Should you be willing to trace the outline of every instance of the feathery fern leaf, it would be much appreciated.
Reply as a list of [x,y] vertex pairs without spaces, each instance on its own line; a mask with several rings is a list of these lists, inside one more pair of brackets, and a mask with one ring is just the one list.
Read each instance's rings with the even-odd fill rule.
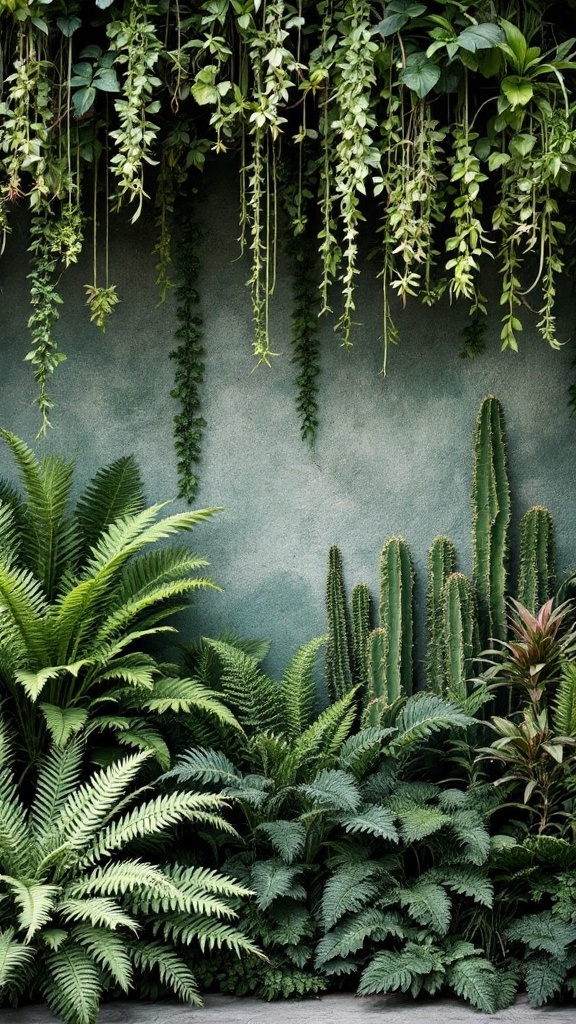
[[451,905],[450,900],[442,886],[421,877],[416,883],[409,887],[402,887],[398,889],[398,898],[401,906],[406,907],[410,917],[419,924],[430,926],[436,934],[443,936],[447,933],[451,919]]
[[102,991],[102,976],[101,971],[88,952],[77,945],[66,944],[57,951],[49,953],[45,960],[47,976],[44,986],[44,995],[50,1009],[66,1024],[95,1024]]
[[443,729],[464,728],[475,724],[475,720],[462,712],[458,705],[451,701],[429,692],[423,692],[409,698],[397,717],[395,725],[398,730],[398,734],[392,742],[392,746],[399,750],[408,747],[414,743],[427,738],[435,732]]
[[285,864],[292,864],[295,858],[301,853],[304,848],[306,837],[306,831],[303,825],[298,821],[277,819],[277,820],[263,823],[258,826],[258,831],[263,832]]
[[20,909],[18,917],[18,928],[27,931],[23,941],[28,944],[37,931],[41,929],[49,920],[53,911],[57,897],[61,890],[59,886],[24,881],[2,874],[0,878],[12,893],[15,902]]
[[539,956],[530,959],[526,965],[525,982],[530,1006],[536,1008],[540,1007],[556,996],[560,991],[567,975],[567,965],[557,958],[550,956]]
[[309,800],[336,811],[354,812],[358,809],[361,799],[359,789],[353,776],[339,769],[322,769],[310,784],[302,784],[298,787],[298,791],[304,794]]
[[73,735],[82,729],[88,719],[88,712],[84,709],[69,707],[62,708],[52,704],[41,703],[40,706],[53,741],[54,745],[61,748],[65,746]]
[[34,950],[15,940],[15,931],[12,927],[0,932],[0,991],[11,985],[32,962],[34,958]]
[[390,936],[402,938],[405,934],[405,929],[398,915],[384,912],[376,908],[369,908],[353,915],[324,936],[317,945],[315,963],[316,969],[321,968],[330,961],[339,958],[346,958],[360,950],[368,938],[383,941]]
[[240,723],[244,728],[269,731],[282,730],[283,722],[283,713],[278,686],[261,671],[257,660],[225,642],[210,639],[205,642],[217,653],[223,667],[221,682],[223,695],[236,711]]
[[362,861],[357,863],[352,862],[347,863],[337,869],[328,880],[325,886],[321,901],[321,916],[324,928],[328,931],[347,913],[363,910],[367,904],[378,892],[378,885],[374,877],[379,869],[378,863],[373,861]]
[[449,967],[447,974],[447,981],[457,994],[467,1000],[473,1006],[489,1014],[495,1013],[497,1008],[497,997],[496,993],[497,977],[494,967],[489,961],[479,956],[475,956],[458,960]]
[[403,839],[409,843],[418,842],[428,837],[441,829],[451,821],[450,817],[438,809],[433,807],[413,805],[403,805],[396,810],[401,823],[400,831]]
[[126,913],[118,902],[110,898],[100,897],[78,898],[68,897],[60,900],[57,911],[65,922],[81,922],[90,924],[93,928],[104,927],[112,931],[118,928],[126,928],[135,932],[140,928],[139,924],[133,917]]
[[411,949],[406,949],[398,952],[392,951],[385,951],[378,953],[362,973],[358,987],[357,994],[361,996],[400,990],[404,992],[408,991],[415,977],[427,974],[433,970],[437,963],[425,947]]
[[299,648],[286,670],[280,685],[280,692],[283,708],[283,730],[290,740],[297,740],[311,722],[316,698],[316,690],[314,676],[314,665],[317,652],[326,641],[325,636],[313,640]]
[[71,934],[71,939],[85,948],[93,959],[113,980],[126,994],[132,986],[133,972],[132,963],[127,951],[125,939],[116,935],[107,928],[84,925],[74,928]]
[[384,741],[397,733],[396,729],[375,726],[363,729],[349,737],[342,745],[339,754],[339,766],[346,770],[355,771],[357,767],[363,766],[367,755],[378,753]]
[[364,805],[356,815],[342,820],[341,824],[344,826],[346,832],[353,833],[365,833],[397,843],[400,838],[394,823],[394,818],[390,811],[380,805]]
[[172,990],[182,1001],[192,1005],[201,1005],[201,1000],[194,976],[183,960],[174,952],[159,943],[147,942],[149,943],[139,943],[133,950],[134,961],[137,967],[147,972],[156,970],[159,974],[160,980]]
[[78,525],[86,551],[96,543],[98,538],[116,519],[141,512],[144,506],[143,484],[139,468],[133,455],[121,457],[109,465],[99,469],[78,500],[74,512],[74,517]]
[[214,693],[195,680],[183,678],[162,678],[155,683],[152,693],[142,701],[142,707],[161,713],[170,710],[174,712],[189,712],[199,710],[214,716],[222,723],[226,724],[235,729],[241,729],[240,724],[227,706],[215,697]]
[[277,859],[271,859],[264,861],[257,861],[253,866],[250,873],[250,883],[255,893],[256,902],[260,910],[266,910],[274,900],[281,896],[290,896],[300,899],[304,899],[306,894],[302,886],[297,880],[302,872],[302,868],[288,865]]
[[72,848],[82,849],[95,833],[107,820],[135,778],[139,770],[149,755],[145,752],[131,755],[105,769],[98,771],[75,792],[71,794],[62,809],[60,829],[61,835]]

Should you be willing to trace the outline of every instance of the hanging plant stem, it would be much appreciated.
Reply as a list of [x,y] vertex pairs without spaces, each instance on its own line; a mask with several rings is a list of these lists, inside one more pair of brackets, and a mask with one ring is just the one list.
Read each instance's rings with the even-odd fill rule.
[[50,426],[49,413],[53,405],[48,392],[49,379],[56,368],[66,357],[59,349],[52,330],[59,318],[59,307],[63,301],[56,288],[55,275],[58,259],[54,245],[53,223],[46,211],[43,209],[33,214],[30,231],[31,239],[28,250],[32,259],[32,269],[28,276],[31,282],[31,301],[34,311],[28,322],[32,340],[32,347],[25,358],[34,368],[34,376],[40,392],[35,400],[41,414],[41,425],[38,436],[44,436]]
[[200,463],[202,434],[206,421],[200,414],[200,388],[204,379],[204,369],[202,335],[203,318],[199,310],[199,296],[197,287],[201,264],[197,251],[203,234],[196,218],[197,189],[188,184],[186,198],[182,200],[178,208],[179,237],[175,270],[177,275],[176,293],[177,305],[176,313],[178,324],[175,335],[180,344],[169,354],[176,364],[175,385],[170,394],[180,403],[180,411],[174,416],[174,436],[179,484],[179,495],[192,505],[196,497],[199,484],[199,478],[195,467]]

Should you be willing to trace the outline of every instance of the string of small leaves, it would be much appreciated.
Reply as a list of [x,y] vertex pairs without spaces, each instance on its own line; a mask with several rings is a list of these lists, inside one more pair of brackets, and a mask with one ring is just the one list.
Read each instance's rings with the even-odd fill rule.
[[178,325],[175,336],[179,343],[169,356],[176,362],[175,385],[170,394],[180,403],[180,409],[174,417],[174,436],[179,484],[179,495],[192,505],[198,492],[199,480],[196,468],[201,460],[202,433],[207,424],[200,412],[201,404],[200,390],[204,377],[202,334],[203,319],[199,309],[198,279],[201,266],[199,255],[199,244],[202,238],[202,230],[197,219],[197,191],[190,187],[187,199],[178,206],[179,237],[178,241],[176,298],[177,302],[176,314]]
[[[179,0],[175,5],[159,0],[91,0],[82,4],[65,0],[6,0],[0,10],[0,43],[6,69],[0,107],[0,232],[8,232],[13,203],[27,202],[42,225],[53,222],[65,208],[92,210],[91,174],[83,174],[87,163],[111,179],[110,208],[128,207],[134,220],[156,188],[158,162],[172,168],[179,188],[186,169],[202,165],[206,151],[237,153],[241,167],[240,233],[250,254],[255,359],[268,364],[275,347],[269,328],[278,239],[278,183],[283,161],[307,145],[321,214],[315,241],[320,259],[320,308],[329,316],[333,305],[338,337],[347,346],[355,339],[355,288],[358,276],[358,241],[367,209],[378,208],[367,229],[377,236],[381,252],[384,368],[389,344],[398,337],[390,295],[433,303],[448,289],[452,299],[464,298],[474,316],[487,310],[480,277],[485,259],[495,260],[501,280],[501,348],[517,349],[527,310],[535,313],[539,335],[554,348],[560,345],[554,311],[558,278],[566,263],[565,238],[571,234],[573,211],[569,194],[576,163],[576,107],[574,95],[576,16],[568,0],[549,6],[536,0],[517,0],[513,5],[392,0],[379,9],[367,0]],[[44,429],[48,422],[47,382],[55,367],[52,344],[39,331],[54,323],[56,302],[48,286],[50,249],[36,230],[31,246],[36,294],[31,330]],[[92,317],[103,325],[114,301],[113,284],[106,282],[108,297],[88,294]],[[169,224],[160,216],[159,262],[164,285],[169,278]],[[83,218],[77,215],[74,239],[67,251],[81,248]]]

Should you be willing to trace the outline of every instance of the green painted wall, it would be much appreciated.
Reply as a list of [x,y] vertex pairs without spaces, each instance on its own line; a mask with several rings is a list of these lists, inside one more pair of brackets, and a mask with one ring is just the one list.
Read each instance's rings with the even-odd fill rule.
[[[221,505],[228,511],[196,532],[193,545],[205,554],[224,593],[201,596],[184,628],[191,633],[214,633],[224,626],[273,640],[270,670],[280,669],[298,644],[324,631],[324,579],[328,547],[335,542],[342,547],[348,586],[363,578],[377,591],[379,550],[390,533],[402,533],[413,550],[422,595],[428,545],[438,532],[455,540],[464,571],[470,571],[470,523],[471,439],[476,412],[485,393],[494,392],[503,401],[507,422],[516,537],[520,515],[533,502],[550,507],[557,525],[560,568],[576,565],[576,508],[574,498],[575,419],[570,421],[565,398],[573,346],[553,353],[527,327],[520,354],[499,354],[497,298],[491,302],[489,351],[475,361],[458,359],[459,331],[466,319],[465,308],[450,309],[448,302],[430,311],[415,303],[399,315],[402,343],[391,353],[388,380],[380,378],[380,287],[371,264],[363,274],[358,294],[356,344],[351,352],[340,348],[329,323],[324,324],[319,433],[314,453],[300,441],[293,397],[294,368],[290,363],[290,285],[281,267],[274,303],[274,349],[281,354],[271,367],[253,370],[247,260],[238,258],[235,181],[220,170],[212,176],[202,214],[209,231],[202,249],[202,290],[206,351],[205,417],[208,422],[198,506]],[[172,497],[177,491],[171,420],[177,408],[170,396],[174,366],[167,356],[173,347],[174,306],[156,307],[151,231],[145,220],[130,230],[127,215],[112,222],[111,272],[122,300],[105,336],[89,323],[82,286],[91,276],[89,262],[69,270],[61,285],[65,298],[58,332],[68,359],[54,376],[54,431],[37,449],[75,455],[82,483],[102,464],[132,450],[140,461],[151,502]],[[27,350],[28,307],[24,228],[16,225],[0,267],[3,318],[0,423],[32,443],[38,424],[29,365],[21,361]],[[575,322],[569,289],[561,299],[560,336],[569,339]],[[0,472],[9,470],[6,455],[0,451]]]

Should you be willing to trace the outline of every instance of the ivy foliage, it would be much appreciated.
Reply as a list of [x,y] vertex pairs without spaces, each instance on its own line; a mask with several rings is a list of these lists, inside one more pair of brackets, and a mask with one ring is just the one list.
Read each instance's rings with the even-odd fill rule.
[[[333,306],[338,338],[348,346],[355,335],[360,236],[366,219],[377,237],[383,289],[384,365],[389,342],[397,337],[392,296],[404,304],[416,296],[429,305],[447,290],[453,299],[464,299],[474,316],[486,312],[481,265],[493,258],[501,278],[502,348],[517,349],[527,308],[536,312],[539,333],[553,347],[559,346],[554,311],[558,277],[565,263],[564,238],[571,233],[570,185],[576,162],[574,118],[574,13],[569,3],[518,0],[504,4],[391,1],[382,9],[364,0],[304,3],[217,0],[80,2],[8,0],[0,14],[6,85],[0,106],[0,228],[8,232],[13,203],[25,199],[41,223],[67,224],[65,239],[49,246],[43,228],[32,248],[34,300],[32,361],[39,385],[44,429],[48,423],[47,383],[58,359],[53,281],[82,248],[82,211],[95,210],[94,195],[101,192],[113,210],[126,206],[135,220],[157,187],[161,288],[166,287],[173,196],[186,186],[190,170],[203,167],[207,151],[236,154],[241,167],[240,235],[251,260],[249,279],[253,305],[255,358],[269,363],[273,352],[269,305],[274,291],[279,230],[280,169],[285,161],[299,169],[289,234],[302,231],[307,195],[319,198],[320,219],[313,229],[320,258],[320,302],[325,313]],[[309,437],[314,425],[314,346],[301,379],[303,432]],[[104,322],[116,299],[107,271],[105,285],[91,284],[88,296],[94,320]],[[482,331],[475,325],[466,348],[471,353],[479,348]]]

